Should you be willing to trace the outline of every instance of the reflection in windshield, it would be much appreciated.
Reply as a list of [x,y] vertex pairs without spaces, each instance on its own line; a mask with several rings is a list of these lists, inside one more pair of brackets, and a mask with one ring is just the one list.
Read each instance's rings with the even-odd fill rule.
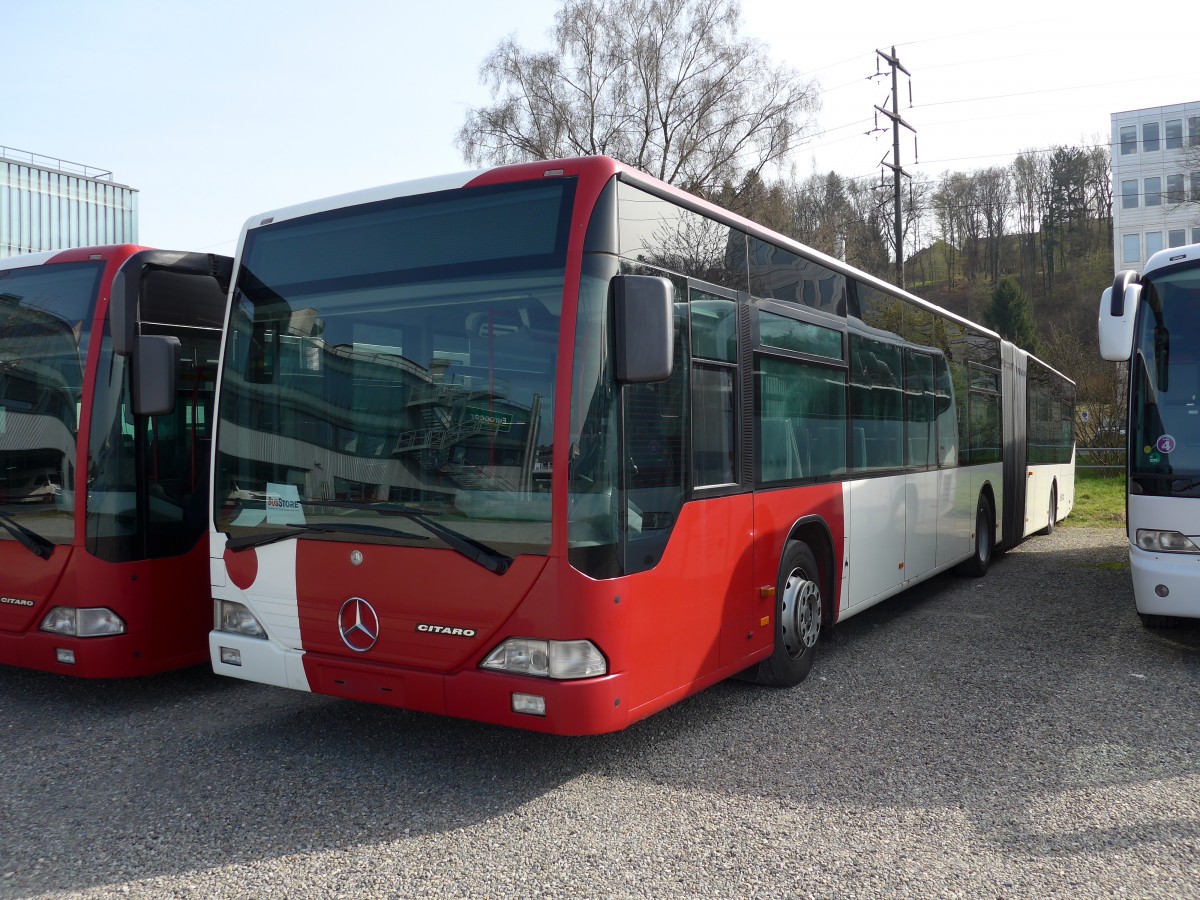
[[[568,181],[501,190],[455,192],[342,213],[336,219],[300,220],[261,229],[249,237],[231,318],[218,427],[216,526],[237,538],[286,525],[376,523],[399,503],[435,512],[445,527],[502,554],[547,551],[550,539],[550,481],[554,379],[565,256],[559,221],[569,205]],[[405,253],[419,239],[422,253]]]
[[1140,489],[1147,493],[1193,493],[1200,476],[1200,301],[1200,266],[1172,273],[1158,280],[1150,276],[1144,279],[1136,348],[1131,375],[1133,379],[1132,422],[1130,469]]
[[[56,543],[70,543],[73,535],[74,484],[78,419],[91,316],[103,263],[81,263],[0,270],[0,513]],[[0,529],[0,540],[14,540],[10,529]]]

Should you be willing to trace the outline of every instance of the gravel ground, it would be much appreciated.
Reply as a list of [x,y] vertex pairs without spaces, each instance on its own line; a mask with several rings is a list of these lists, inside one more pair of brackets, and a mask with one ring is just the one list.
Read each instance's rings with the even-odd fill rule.
[[982,581],[942,576],[844,623],[824,645],[808,682],[789,691],[725,682],[618,735],[583,739],[553,738],[224,680],[199,669],[141,681],[93,684],[0,667],[0,897],[66,897],[491,897],[930,897],[1196,897],[1200,891],[1200,626],[1146,631],[1134,614],[1122,531],[1060,528],[999,558]]

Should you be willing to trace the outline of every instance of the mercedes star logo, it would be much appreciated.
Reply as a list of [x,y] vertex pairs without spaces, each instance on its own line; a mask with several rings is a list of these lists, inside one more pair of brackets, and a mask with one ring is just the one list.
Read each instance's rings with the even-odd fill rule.
[[338,628],[343,641],[351,650],[362,653],[371,649],[377,641],[379,630],[379,617],[369,602],[359,597],[353,597],[344,602],[340,610],[338,618]]

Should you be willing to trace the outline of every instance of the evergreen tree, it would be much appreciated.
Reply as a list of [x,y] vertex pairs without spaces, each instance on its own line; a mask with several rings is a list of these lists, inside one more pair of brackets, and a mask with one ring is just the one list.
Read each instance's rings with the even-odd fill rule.
[[1023,349],[1036,354],[1038,350],[1037,331],[1031,304],[1028,297],[1024,294],[1017,280],[1010,276],[1003,276],[992,294],[991,304],[984,310],[984,321],[1001,335]]

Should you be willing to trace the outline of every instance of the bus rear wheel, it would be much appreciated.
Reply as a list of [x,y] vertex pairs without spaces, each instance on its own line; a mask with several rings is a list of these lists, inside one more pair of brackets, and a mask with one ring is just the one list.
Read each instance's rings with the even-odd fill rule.
[[1057,487],[1053,486],[1051,492],[1048,510],[1048,521],[1047,525],[1043,531],[1044,535],[1052,535],[1055,529],[1057,517]]
[[758,665],[751,680],[761,684],[784,687],[793,686],[804,680],[811,668],[822,628],[823,610],[819,568],[814,555],[806,543],[792,542],[787,545],[782,558],[776,596],[775,644],[772,655]]
[[990,504],[986,496],[981,495],[978,502],[975,531],[974,550],[973,556],[956,566],[957,573],[973,577],[982,577],[988,570],[994,550],[993,523]]

